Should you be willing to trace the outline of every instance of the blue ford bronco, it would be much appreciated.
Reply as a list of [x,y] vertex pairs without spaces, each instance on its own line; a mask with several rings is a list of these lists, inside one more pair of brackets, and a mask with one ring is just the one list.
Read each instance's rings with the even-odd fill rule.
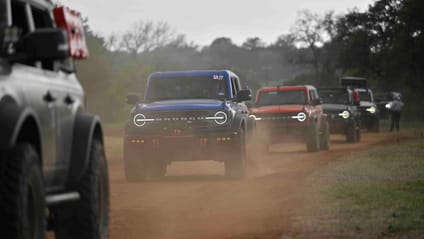
[[248,120],[248,109],[244,102],[251,99],[251,91],[247,89],[242,89],[237,75],[227,70],[220,71],[198,71],[164,72],[154,73],[149,76],[143,100],[139,100],[138,94],[129,94],[126,102],[134,106],[125,126],[124,147],[124,160],[126,177],[128,181],[138,181],[148,178],[165,176],[167,165],[175,161],[213,160],[224,162],[226,177],[239,178],[243,176],[245,171],[246,143],[246,135]]

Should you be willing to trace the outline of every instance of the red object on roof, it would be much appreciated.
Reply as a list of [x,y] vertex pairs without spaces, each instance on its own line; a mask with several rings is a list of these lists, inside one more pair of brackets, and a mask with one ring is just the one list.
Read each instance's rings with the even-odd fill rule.
[[88,59],[89,54],[85,39],[83,22],[80,13],[63,6],[59,7],[56,7],[53,11],[56,23],[58,27],[64,29],[67,33],[68,37],[69,51],[69,55],[75,59]]

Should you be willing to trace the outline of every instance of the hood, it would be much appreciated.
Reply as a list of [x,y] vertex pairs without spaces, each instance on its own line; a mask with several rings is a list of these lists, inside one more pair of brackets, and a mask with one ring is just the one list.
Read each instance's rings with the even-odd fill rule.
[[271,106],[266,106],[256,107],[251,109],[251,114],[258,114],[277,113],[295,113],[300,112],[304,110],[304,106],[302,105],[275,105]]
[[322,104],[322,109],[323,107],[324,112],[333,113],[341,112],[347,109],[348,108],[344,105],[338,104]]
[[212,99],[181,99],[177,100],[172,100],[156,101],[148,103],[144,103],[136,105],[136,110],[159,111],[183,110],[215,110],[224,109],[226,105],[224,101]]

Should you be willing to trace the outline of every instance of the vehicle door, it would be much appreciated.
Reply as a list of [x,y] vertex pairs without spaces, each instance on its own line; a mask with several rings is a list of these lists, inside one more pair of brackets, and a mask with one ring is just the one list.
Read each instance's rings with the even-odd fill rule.
[[[40,128],[42,159],[43,166],[42,168],[46,185],[46,190],[50,190],[55,176],[56,152],[56,133],[57,103],[54,90],[50,82],[52,81],[45,74],[40,62],[30,62],[22,61],[14,64],[10,78],[15,90],[21,94],[18,98],[23,99],[20,103],[23,107],[27,106],[34,110],[38,118]],[[11,14],[12,26],[18,28],[21,32],[21,36],[24,36],[35,29],[33,19],[31,13],[29,4],[21,1],[11,1]]]
[[[67,177],[70,162],[73,132],[74,119],[82,97],[82,89],[74,74],[63,72],[62,67],[66,64],[73,65],[73,60],[69,58],[67,61],[47,61],[41,62],[44,77],[48,80],[49,89],[56,101],[55,104],[56,149],[56,161],[54,166],[55,170],[53,181],[57,185],[64,185]],[[50,12],[35,5],[31,6],[31,11],[34,18],[35,28],[51,28],[55,27]],[[67,69],[74,68],[68,66]]]

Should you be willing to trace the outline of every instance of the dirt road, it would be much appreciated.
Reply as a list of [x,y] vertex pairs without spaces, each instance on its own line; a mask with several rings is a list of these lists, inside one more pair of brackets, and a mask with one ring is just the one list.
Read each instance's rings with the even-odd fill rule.
[[292,226],[293,218],[298,215],[304,199],[309,196],[304,191],[305,181],[309,175],[335,158],[360,150],[364,150],[378,144],[389,143],[394,141],[393,135],[385,133],[372,134],[364,133],[361,143],[353,144],[346,144],[343,137],[332,136],[331,151],[312,153],[306,153],[304,144],[286,144],[272,145],[268,155],[258,155],[248,160],[248,168],[247,177],[242,180],[229,180],[223,177],[223,164],[216,162],[192,162],[176,163],[169,166],[167,176],[162,180],[137,183],[127,183],[124,176],[122,158],[118,157],[109,157],[109,163],[111,187],[111,239],[118,239],[172,239],[262,238],[289,238],[297,233]]

